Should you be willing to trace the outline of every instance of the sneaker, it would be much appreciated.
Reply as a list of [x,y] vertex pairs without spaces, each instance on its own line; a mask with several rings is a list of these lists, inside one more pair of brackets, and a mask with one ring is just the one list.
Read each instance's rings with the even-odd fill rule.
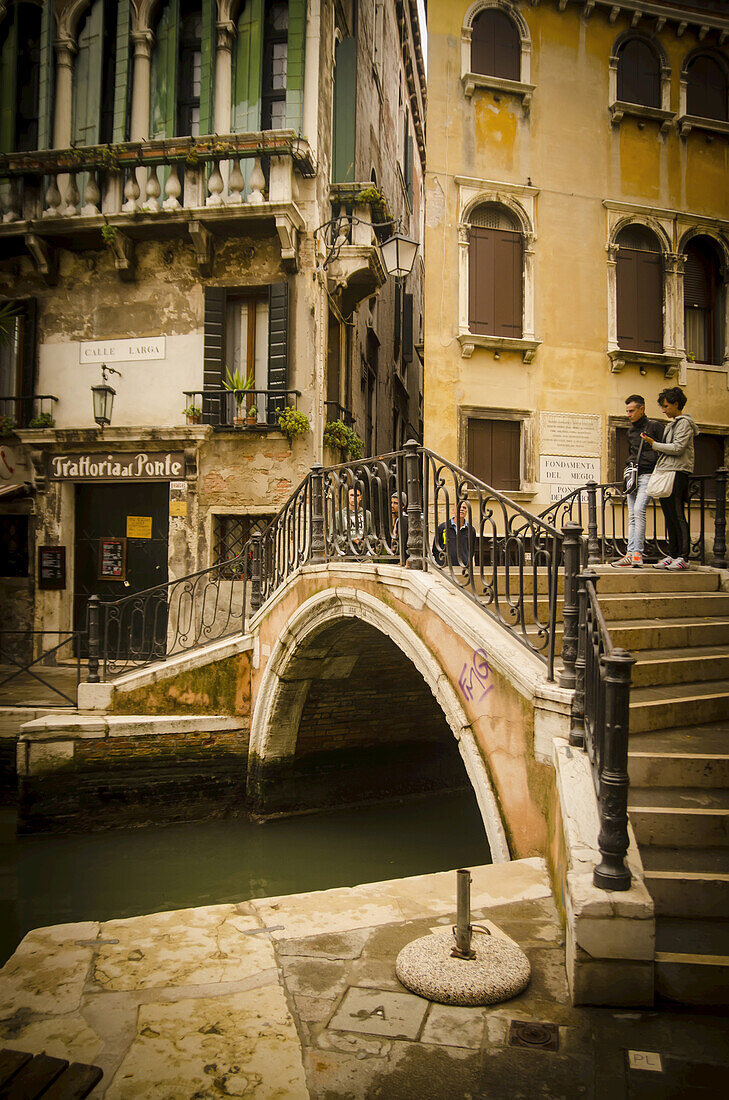
[[660,569],[667,569],[672,565],[673,559],[668,556],[658,562],[653,564],[653,568]]
[[687,561],[681,557],[673,560],[666,568],[669,570],[674,571],[687,570],[689,567]]
[[639,552],[634,552],[631,557],[632,564],[634,568],[641,568],[643,564],[642,556]]
[[633,557],[635,556],[626,553],[623,557],[615,561],[611,562],[612,567],[619,568],[632,568],[634,564]]

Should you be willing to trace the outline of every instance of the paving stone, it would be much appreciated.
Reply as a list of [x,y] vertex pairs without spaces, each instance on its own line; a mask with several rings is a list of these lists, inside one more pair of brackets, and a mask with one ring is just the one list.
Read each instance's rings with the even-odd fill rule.
[[422,1041],[426,1043],[474,1049],[480,1049],[483,1041],[486,1024],[486,1010],[474,1007],[462,1007],[433,1004],[428,1015],[422,1034]]
[[330,1022],[329,1029],[400,1038],[415,1039],[418,1035],[428,1008],[427,1001],[410,994],[353,987],[348,989],[342,1003]]
[[359,957],[368,938],[368,931],[355,931],[347,933],[324,934],[317,936],[285,940],[277,940],[277,954],[281,956],[307,956],[334,960],[343,959],[355,959]]

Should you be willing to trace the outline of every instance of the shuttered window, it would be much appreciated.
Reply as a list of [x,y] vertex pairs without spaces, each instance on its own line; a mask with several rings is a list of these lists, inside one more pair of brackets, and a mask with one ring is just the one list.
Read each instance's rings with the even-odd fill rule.
[[469,418],[467,426],[467,468],[469,472],[495,489],[516,491],[520,489],[520,444],[521,422],[509,420],[492,420],[477,418]]
[[288,55],[288,0],[268,0],[266,7],[266,15],[264,29],[261,110],[261,128],[265,130],[286,128],[286,98]]
[[658,353],[663,352],[663,263],[658,242],[650,230],[640,226],[630,226],[618,236],[619,250],[617,260],[617,332],[619,345],[622,349]]
[[[289,325],[288,320],[288,284],[284,282],[270,285],[269,290],[268,372],[268,389],[272,391],[284,391],[288,384],[288,357],[289,353],[288,338]],[[286,405],[286,399],[283,395],[280,399],[269,398],[269,422],[275,421],[277,415]]]
[[[0,346],[0,397],[32,397],[35,392],[37,377],[37,302],[35,297],[14,302],[15,313],[9,322],[7,338]],[[18,427],[26,427],[33,414],[32,402],[24,402],[18,405],[5,404],[0,400],[3,414],[13,416]]]
[[338,41],[335,48],[335,57],[333,123],[332,182],[354,182],[355,105],[356,85],[356,39],[352,37]]
[[720,365],[723,361],[724,345],[723,304],[724,292],[721,277],[721,264],[714,245],[708,238],[697,237],[690,241],[685,250],[684,277],[684,312],[686,353],[696,362]]
[[233,59],[233,89],[231,126],[233,132],[254,132],[260,130],[261,62],[263,22],[263,0],[245,0],[238,20]]
[[469,239],[469,328],[473,334],[515,338],[521,338],[523,307],[523,240],[521,234],[513,230],[491,229],[471,225]]
[[[160,6],[151,61],[150,131],[152,137],[191,136],[212,132],[214,91],[213,87],[215,15],[217,8],[214,0],[202,0],[196,3],[185,0],[167,0]],[[235,75],[233,97],[235,104]]]
[[483,12],[475,19],[472,26],[471,49],[471,65],[473,73],[518,81],[520,80],[520,58],[521,50],[519,34],[513,20],[502,11],[492,9]]
[[729,121],[727,77],[718,61],[707,55],[699,55],[689,65],[687,71],[687,113],[695,116],[723,121]]
[[40,8],[29,3],[21,3],[9,9],[0,28],[0,151],[30,151],[38,148],[39,129],[41,32],[42,14]]
[[659,108],[661,104],[660,91],[660,69],[658,59],[650,46],[639,38],[631,38],[621,47],[618,57],[617,73],[618,81],[618,100],[635,104]]

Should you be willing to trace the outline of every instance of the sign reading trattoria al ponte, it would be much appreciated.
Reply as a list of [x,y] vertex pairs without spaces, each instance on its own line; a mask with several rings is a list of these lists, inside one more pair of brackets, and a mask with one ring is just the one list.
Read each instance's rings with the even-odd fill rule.
[[164,480],[179,479],[184,476],[184,452],[146,452],[82,453],[54,455],[49,457],[49,478],[57,480],[92,481],[100,480],[111,481]]

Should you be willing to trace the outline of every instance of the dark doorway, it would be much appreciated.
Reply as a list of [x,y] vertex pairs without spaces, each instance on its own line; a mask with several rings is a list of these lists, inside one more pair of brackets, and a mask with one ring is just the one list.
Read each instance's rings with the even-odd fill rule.
[[[127,484],[76,485],[75,518],[74,629],[84,630],[86,626],[86,604],[90,595],[95,592],[103,600],[117,600],[168,581],[168,541],[169,483],[138,482]],[[125,540],[123,575],[118,579],[100,578],[101,546],[103,539]],[[159,622],[160,608],[156,607],[156,615],[134,617],[134,638],[130,633],[128,643],[137,652],[152,641],[152,633],[164,633],[167,627]],[[127,537],[128,517],[151,518],[151,537]]]

